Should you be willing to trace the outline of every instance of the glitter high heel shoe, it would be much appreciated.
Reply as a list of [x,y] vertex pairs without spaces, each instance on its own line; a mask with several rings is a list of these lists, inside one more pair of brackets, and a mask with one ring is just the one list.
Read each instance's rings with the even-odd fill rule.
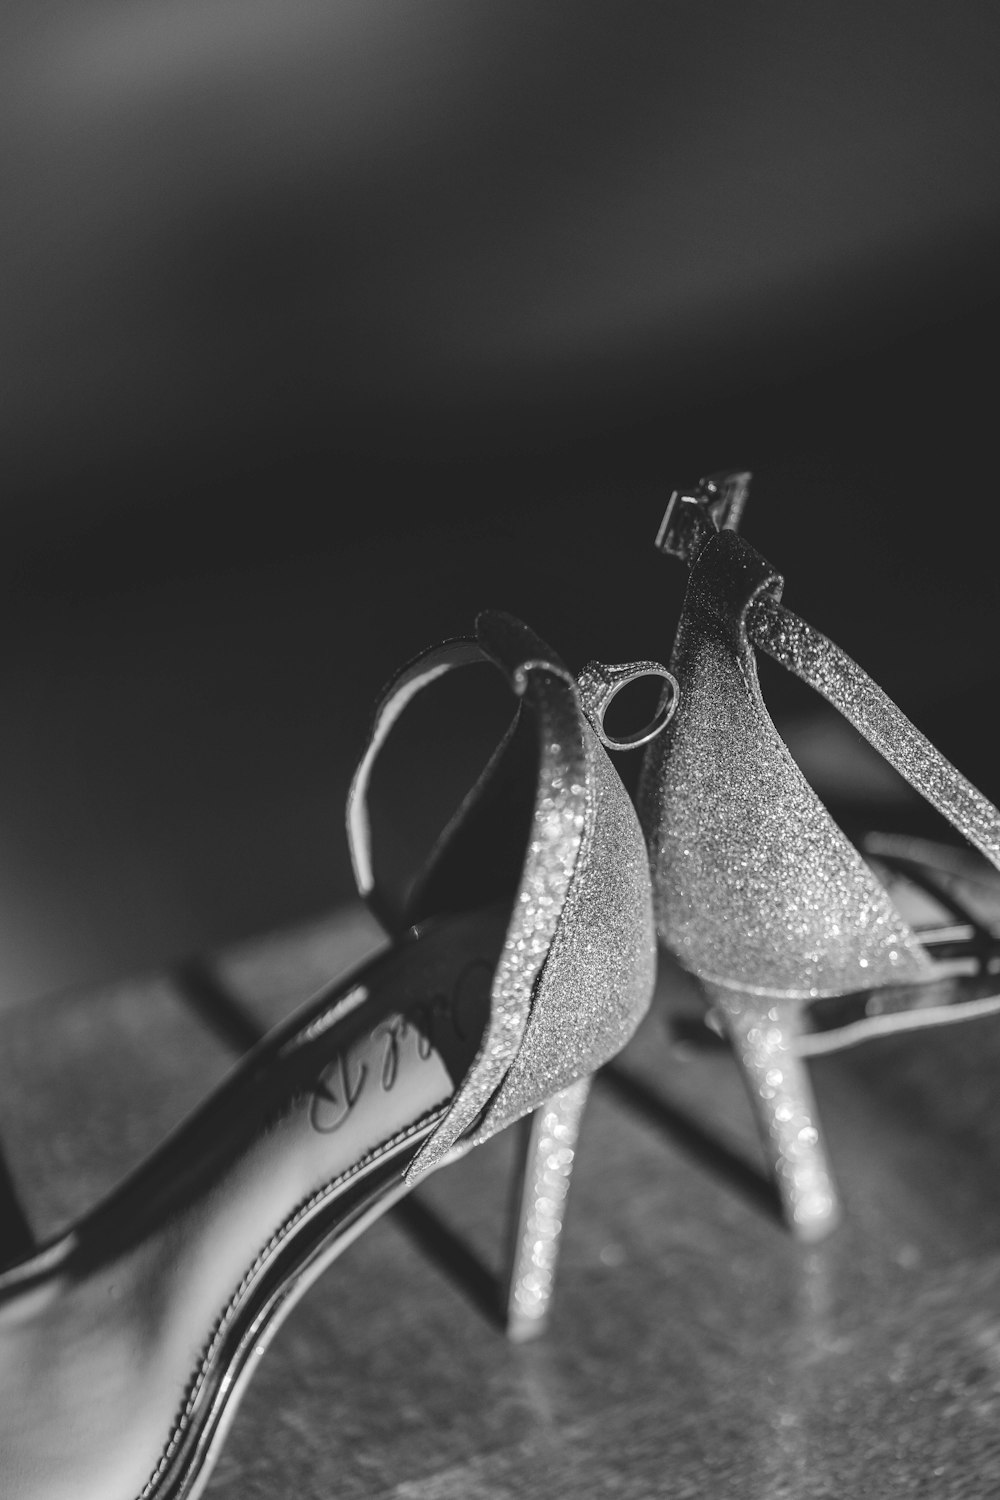
[[[638,821],[564,666],[536,636],[508,616],[480,616],[476,637],[426,652],[399,675],[384,698],[348,801],[348,831],[359,886],[388,920],[395,938],[387,952],[311,1003],[259,1044],[206,1104],[127,1182],[70,1231],[0,1276],[0,1491],[7,1500],[185,1500],[201,1493],[241,1393],[273,1333],[302,1292],[351,1241],[422,1178],[533,1111],[510,1258],[506,1318],[512,1337],[528,1337],[544,1323],[579,1122],[591,1073],[624,1044],[649,1004],[655,956],[648,869]],[[419,690],[453,667],[484,660],[499,668],[519,702],[512,729],[444,835],[409,898],[389,898],[369,834],[368,791],[373,763],[395,719]],[[591,709],[599,729],[604,699],[595,690]]]
[[1000,813],[950,765],[848,656],[780,603],[783,579],[736,531],[745,502],[750,475],[729,473],[672,496],[656,544],[689,564],[690,576],[671,664],[680,684],[681,702],[668,731],[646,752],[638,798],[651,861],[657,929],[661,940],[700,981],[718,1026],[728,1034],[745,1077],[788,1222],[803,1239],[818,1239],[834,1225],[839,1210],[803,1058],[888,1030],[932,1024],[1000,1007],[996,964],[983,959],[983,930],[938,879],[940,917],[924,930],[913,929],[873,870],[890,865],[927,885],[928,850],[905,841],[875,842],[870,865],[838,829],[797,767],[769,717],[759,689],[755,652],[761,649],[828,699],[871,743],[993,866],[1000,867]]

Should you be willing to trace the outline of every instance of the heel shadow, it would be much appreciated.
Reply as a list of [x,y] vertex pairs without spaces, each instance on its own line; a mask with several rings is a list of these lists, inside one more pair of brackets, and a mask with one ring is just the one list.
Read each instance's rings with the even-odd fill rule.
[[[502,1290],[499,1279],[434,1209],[413,1194],[395,1205],[389,1215],[418,1249],[467,1295],[468,1299],[490,1322],[502,1327]],[[194,958],[175,966],[172,977],[183,1002],[239,1057],[259,1041],[265,1033],[237,996],[227,987],[210,961]]]
[[220,978],[215,966],[208,960],[196,957],[181,962],[174,967],[171,976],[180,998],[205,1026],[209,1029],[238,1056],[242,1056],[262,1038],[264,1031],[252,1014]]
[[655,1092],[645,1083],[613,1061],[597,1074],[597,1083],[623,1106],[678,1146],[691,1158],[749,1203],[751,1207],[780,1226],[784,1224],[780,1195],[775,1184],[719,1138],[713,1135],[695,1118]]
[[36,1248],[36,1239],[0,1145],[0,1270],[32,1254]]
[[414,1194],[394,1205],[389,1214],[426,1258],[435,1264],[451,1282],[457,1285],[479,1313],[498,1328],[502,1327],[502,1290],[499,1279],[455,1230],[432,1208]]

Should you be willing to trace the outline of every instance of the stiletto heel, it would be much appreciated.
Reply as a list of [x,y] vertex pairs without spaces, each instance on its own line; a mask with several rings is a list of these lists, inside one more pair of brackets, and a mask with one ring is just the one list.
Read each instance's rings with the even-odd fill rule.
[[[955,1020],[1000,1007],[999,926],[991,933],[961,899],[962,881],[912,841],[875,843],[867,863],[831,819],[789,753],[766,711],[757,677],[756,652],[762,650],[824,696],[994,867],[1000,869],[1000,814],[919,732],[851,659],[781,603],[783,579],[736,531],[746,501],[750,475],[718,475],[672,496],[656,541],[659,549],[686,562],[691,570],[671,663],[683,696],[668,730],[646,753],[640,779],[639,802],[651,866],[659,938],[701,982],[743,1071],[789,1225],[802,1238],[817,1239],[835,1223],[839,1212],[803,1059],[880,1033]],[[939,894],[937,924],[912,927],[884,876],[886,867]]]
[[702,988],[729,1039],[741,1069],[769,1170],[779,1192],[785,1219],[803,1241],[819,1240],[839,1219],[839,1206],[816,1118],[816,1110],[806,1064],[795,1050],[801,1026],[798,1001],[760,996],[706,982]]
[[506,1334],[512,1341],[523,1342],[542,1334],[547,1323],[554,1284],[567,1199],[583,1115],[592,1080],[588,1076],[560,1091],[520,1124],[523,1155],[512,1209],[504,1307]]
[[[191,1500],[202,1491],[240,1396],[272,1335],[306,1287],[361,1233],[420,1180],[534,1111],[507,1303],[512,1334],[522,1338],[544,1321],[587,1078],[629,1039],[652,997],[655,951],[648,866],[635,812],[584,711],[573,677],[546,645],[510,616],[480,615],[476,636],[425,652],[398,675],[380,706],[348,800],[348,837],[359,888],[389,928],[387,949],[260,1042],[224,1084],[135,1175],[64,1235],[0,1274],[0,1493],[8,1500]],[[511,729],[416,878],[400,889],[387,880],[367,811],[373,765],[392,726],[413,697],[443,673],[478,661],[499,670],[518,704]]]

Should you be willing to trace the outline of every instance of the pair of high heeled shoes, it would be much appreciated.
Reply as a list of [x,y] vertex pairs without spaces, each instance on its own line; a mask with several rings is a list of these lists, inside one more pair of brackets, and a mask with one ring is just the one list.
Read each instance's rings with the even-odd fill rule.
[[[288,1309],[332,1259],[418,1182],[516,1121],[528,1119],[507,1277],[505,1320],[513,1338],[532,1337],[545,1323],[581,1114],[592,1074],[626,1043],[651,1002],[657,936],[701,982],[715,1024],[729,1036],[749,1087],[789,1225],[805,1239],[827,1232],[839,1211],[805,1070],[808,1054],[890,1027],[920,1025],[998,1006],[980,918],[961,904],[963,865],[913,841],[882,841],[869,864],[831,821],[774,729],[759,690],[754,652],[764,650],[825,695],[994,865],[1000,867],[1000,814],[944,761],[849,658],[780,604],[781,578],[737,533],[749,476],[727,474],[672,498],[658,544],[688,563],[691,576],[669,671],[652,661],[613,668],[590,665],[577,682],[553,651],[510,616],[483,614],[473,637],[430,650],[401,671],[383,699],[348,799],[348,834],[358,886],[392,936],[387,950],[263,1040],[210,1100],[128,1181],[67,1233],[0,1275],[0,1485],[8,1500],[189,1500],[203,1489],[243,1388]],[[444,673],[478,662],[498,668],[518,704],[510,731],[403,894],[387,879],[367,809],[373,768],[389,732],[414,696]],[[655,721],[623,742],[609,737],[604,716],[619,689],[647,673],[664,681]],[[936,892],[950,920],[916,932],[877,877],[891,865]],[[606,752],[647,743],[636,812]]]

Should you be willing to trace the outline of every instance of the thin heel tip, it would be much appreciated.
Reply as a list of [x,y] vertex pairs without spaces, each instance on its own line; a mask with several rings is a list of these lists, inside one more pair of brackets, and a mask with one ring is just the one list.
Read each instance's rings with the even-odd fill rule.
[[839,1205],[835,1203],[829,1208],[803,1216],[789,1216],[788,1226],[796,1240],[800,1243],[806,1245],[819,1243],[833,1233],[841,1223],[842,1215]]
[[517,1344],[528,1343],[538,1338],[546,1332],[549,1320],[547,1314],[535,1317],[521,1313],[514,1313],[507,1316],[504,1330],[507,1341]]

